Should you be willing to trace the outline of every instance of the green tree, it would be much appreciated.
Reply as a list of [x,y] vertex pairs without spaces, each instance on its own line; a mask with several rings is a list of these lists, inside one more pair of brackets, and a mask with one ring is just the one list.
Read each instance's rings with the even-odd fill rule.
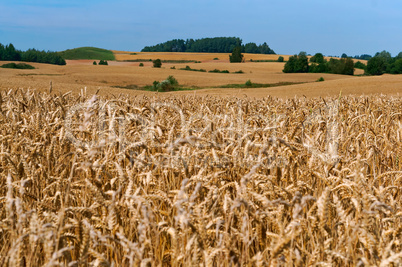
[[280,62],[284,62],[284,57],[283,56],[279,56],[277,61]]
[[310,62],[318,63],[321,64],[319,63],[324,63],[324,57],[322,53],[317,53],[312,57],[310,58]]
[[265,42],[261,45],[259,45],[259,49],[261,54],[275,54],[274,50],[273,50],[268,46],[266,42]]
[[157,59],[153,61],[153,67],[156,68],[161,68],[162,64],[161,60],[159,59]]
[[255,43],[247,43],[244,47],[245,54],[246,53],[259,53],[260,51],[258,47]]
[[230,62],[233,63],[238,63],[243,61],[243,54],[241,52],[241,46],[236,46],[233,50],[231,55],[229,55]]
[[396,61],[391,64],[390,63],[389,69],[389,73],[394,74],[402,74],[402,57],[397,59],[396,60]]
[[20,61],[21,59],[21,54],[17,51],[13,45],[13,44],[9,43],[11,44],[5,46],[4,54],[3,56],[3,60],[16,61]]
[[384,59],[385,61],[385,63],[389,63],[392,59],[392,57],[390,53],[390,52],[384,50],[381,52],[377,52],[374,57],[379,57]]
[[290,56],[284,67],[283,72],[286,73],[291,73],[295,72],[295,66],[298,56],[296,55],[292,56]]
[[354,75],[354,63],[352,59],[353,58],[348,57],[348,58],[341,60],[343,65],[344,65],[343,69],[343,73],[341,74],[350,75]]
[[3,59],[5,55],[5,49],[4,45],[0,43],[0,60],[5,60]]
[[375,56],[368,61],[365,73],[366,73],[370,75],[382,75],[384,72],[386,68],[386,60],[382,57]]
[[327,61],[325,59],[324,62],[318,64],[314,62],[312,62],[309,66],[309,72],[312,73],[329,73],[329,65]]
[[308,59],[306,53],[307,52],[300,52],[299,55],[295,55],[290,57],[286,64],[285,64],[283,72],[288,73],[304,73],[308,72],[309,67],[308,64]]

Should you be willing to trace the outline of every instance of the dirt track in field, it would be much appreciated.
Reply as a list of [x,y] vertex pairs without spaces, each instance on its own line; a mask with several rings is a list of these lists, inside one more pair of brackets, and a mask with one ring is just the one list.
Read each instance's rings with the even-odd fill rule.
[[[35,70],[26,70],[0,69],[0,89],[5,90],[13,88],[35,89],[41,91],[48,91],[52,81],[53,92],[81,91],[86,86],[88,93],[94,93],[99,90],[99,94],[112,94],[116,95],[120,93],[133,95],[156,94],[151,92],[118,88],[119,87],[151,85],[155,80],[160,81],[165,79],[172,74],[182,86],[190,87],[205,88],[201,90],[164,93],[158,94],[190,94],[249,97],[264,97],[270,95],[277,97],[284,97],[305,96],[309,97],[328,96],[335,96],[341,94],[390,94],[395,95],[402,94],[402,75],[386,75],[375,77],[304,73],[300,74],[286,74],[282,72],[284,63],[272,62],[250,62],[249,59],[258,60],[276,60],[279,55],[267,55],[245,54],[246,62],[233,64],[228,62],[228,54],[188,53],[136,53],[115,51],[116,59],[120,60],[153,59],[159,58],[163,60],[192,60],[201,61],[201,63],[163,63],[162,68],[153,68],[151,61],[143,62],[144,67],[139,67],[140,62],[110,61],[108,66],[92,66],[93,60],[68,60],[66,66],[58,66],[46,64],[29,63],[37,68]],[[248,80],[254,83],[274,84],[282,82],[303,83],[303,84],[266,88],[233,89],[211,88],[217,86],[231,84],[243,84]],[[230,73],[213,73],[179,70],[187,66],[193,69],[204,69],[208,71],[216,69],[230,71]],[[325,82],[314,82],[321,77],[325,78]],[[362,70],[356,70],[354,74],[362,74]],[[240,74],[233,73],[240,70],[244,72]],[[8,62],[0,62],[1,65]]]

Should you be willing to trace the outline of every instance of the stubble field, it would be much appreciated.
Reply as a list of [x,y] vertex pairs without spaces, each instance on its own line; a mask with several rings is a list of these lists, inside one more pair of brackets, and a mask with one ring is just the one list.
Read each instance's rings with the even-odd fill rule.
[[[58,66],[32,63],[38,69],[32,70],[18,70],[0,69],[0,89],[5,90],[12,88],[29,88],[41,91],[48,91],[51,80],[55,92],[79,92],[86,86],[89,93],[110,94],[117,95],[121,93],[133,95],[143,94],[152,95],[156,93],[123,89],[151,85],[156,80],[161,81],[172,75],[185,87],[193,87],[206,90],[197,90],[197,94],[205,95],[210,94],[216,95],[260,98],[270,95],[277,97],[287,97],[302,96],[313,97],[338,95],[341,90],[343,94],[390,94],[397,95],[402,92],[402,75],[385,75],[378,77],[367,77],[324,74],[286,74],[281,72],[285,63],[271,62],[250,62],[249,59],[260,60],[276,60],[279,55],[255,55],[245,54],[246,62],[234,64],[229,63],[227,54],[218,54],[186,53],[179,54],[171,53],[132,53],[115,51],[117,60],[129,60],[150,59],[198,61],[202,63],[163,63],[161,70],[153,67],[150,61],[143,62],[144,67],[139,67],[140,62],[117,61],[113,62],[109,61],[109,66],[93,66],[91,60],[81,60],[67,61],[67,66]],[[224,88],[214,89],[209,88],[230,84],[244,84],[248,79],[255,83],[274,84],[283,82],[294,83],[304,83],[280,87],[237,89]],[[231,73],[209,73],[179,70],[187,66],[196,69],[204,69],[208,71],[216,69],[230,71]],[[320,77],[325,78],[324,82],[314,83]],[[241,74],[232,73],[239,70],[245,72]],[[363,73],[358,68],[354,74]],[[194,94],[190,92],[182,92],[179,94]],[[171,69],[174,65],[175,69]]]

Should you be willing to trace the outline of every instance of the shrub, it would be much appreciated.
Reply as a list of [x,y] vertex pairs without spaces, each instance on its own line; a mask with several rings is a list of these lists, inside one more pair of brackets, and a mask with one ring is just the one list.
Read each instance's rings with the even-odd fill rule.
[[238,71],[234,72],[240,74],[245,73],[241,70]]
[[177,86],[179,84],[177,80],[178,79],[173,78],[175,77],[171,75],[165,80],[169,81],[170,84],[174,86]]
[[280,62],[284,62],[284,57],[283,56],[279,56],[277,61]]
[[139,67],[143,67],[144,65],[145,64],[141,63],[140,62]]
[[222,70],[222,71],[218,69],[213,69],[215,70],[211,70],[207,72],[214,73],[231,73],[227,70]]
[[189,66],[188,65],[184,68],[180,68],[180,70],[194,71],[205,72],[207,71],[204,69],[193,69]]
[[315,63],[311,63],[309,67],[309,72],[312,73],[329,73],[329,65],[327,61],[322,62],[324,63],[318,63],[320,64]]
[[317,79],[317,82],[321,82],[325,80],[324,79],[323,77],[319,77],[321,78]]
[[175,66],[173,66],[169,69],[176,69]]
[[208,72],[213,73],[218,73],[221,71],[219,69],[216,69],[212,70],[208,71]]
[[95,61],[93,61],[93,65],[97,65],[97,62]]
[[34,69],[36,68],[31,65],[24,63],[17,63],[19,64],[13,63],[7,63],[9,64],[4,64],[0,67],[2,68],[6,68],[19,69]]
[[174,90],[176,86],[180,85],[179,84],[177,80],[171,75],[164,80],[160,82],[158,81],[154,81],[153,83],[152,90],[157,91],[161,91],[165,92]]
[[354,65],[355,68],[362,69],[364,70],[366,67],[367,66],[363,63],[359,61],[357,61]]
[[213,60],[218,60],[220,59],[215,57]]
[[251,80],[247,80],[245,84],[246,87],[251,87],[252,85],[252,84]]
[[108,65],[108,62],[105,60],[100,60],[98,65]]
[[153,61],[153,67],[156,68],[161,68],[162,64],[161,60],[159,59],[157,59]]
[[159,83],[160,82],[155,80],[153,83],[153,87],[156,91],[157,89]]

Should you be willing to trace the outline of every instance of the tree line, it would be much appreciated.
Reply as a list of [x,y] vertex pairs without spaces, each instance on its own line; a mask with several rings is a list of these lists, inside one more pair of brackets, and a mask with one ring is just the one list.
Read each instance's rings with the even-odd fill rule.
[[365,71],[367,74],[374,75],[381,75],[385,73],[394,74],[402,74],[402,52],[400,52],[397,56],[393,57],[392,57],[390,53],[384,50],[384,51],[375,53],[377,54],[369,60],[368,59],[367,66]]
[[308,73],[306,72],[314,73],[330,73],[337,74],[354,75],[354,64],[353,59],[349,58],[343,58],[339,59],[331,58],[329,61],[325,59],[322,53],[317,53],[309,60],[305,52],[301,52],[297,55],[291,56],[284,66],[283,73]]
[[9,61],[17,61],[32,62],[52,64],[61,65],[66,65],[65,61],[57,52],[45,51],[41,51],[34,49],[29,49],[25,51],[16,50],[13,44],[4,45],[0,43],[0,60]]
[[268,46],[266,42],[262,44],[258,45],[254,43],[248,43],[243,46],[241,38],[235,37],[216,37],[214,38],[190,39],[185,40],[181,39],[176,39],[172,40],[152,46],[147,46],[142,49],[141,52],[194,52],[217,53],[231,53],[235,47],[241,47],[241,52],[245,53],[268,54],[275,54],[275,52]]
[[297,55],[291,56],[284,67],[283,72],[288,73],[328,73],[350,75],[354,75],[354,68],[359,68],[364,69],[366,75],[381,75],[385,73],[396,74],[402,74],[402,51],[396,57],[392,57],[390,53],[386,51],[378,52],[373,57],[365,54],[354,58],[368,58],[367,65],[366,65],[359,61],[355,63],[351,57],[347,57],[344,53],[340,59],[330,58],[329,60],[325,59],[322,53],[317,53],[309,59],[308,58],[306,52],[301,52]]

